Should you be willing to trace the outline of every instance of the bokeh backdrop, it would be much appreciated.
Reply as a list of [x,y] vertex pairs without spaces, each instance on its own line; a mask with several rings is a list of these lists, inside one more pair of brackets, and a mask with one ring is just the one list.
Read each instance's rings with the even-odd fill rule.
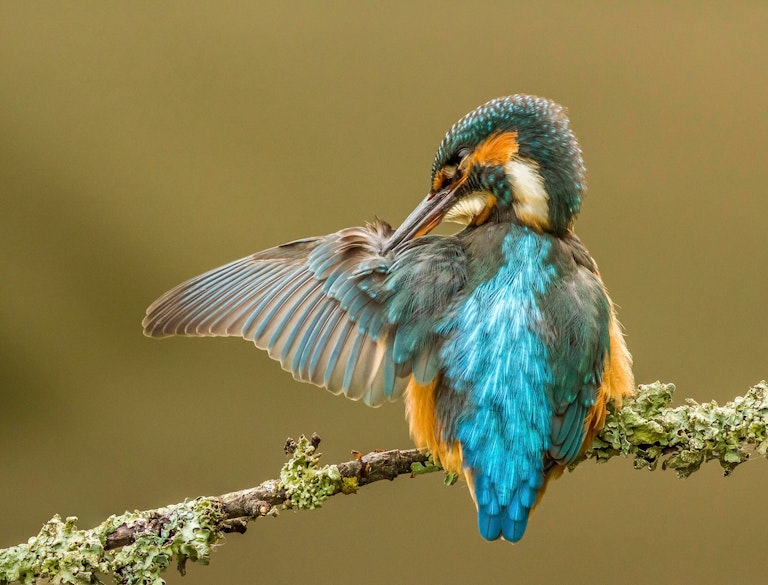
[[[444,132],[460,115],[492,97],[519,92],[548,96],[567,105],[585,153],[591,187],[576,229],[596,258],[628,332],[639,383],[660,379],[678,384],[677,398],[726,401],[768,375],[766,330],[768,174],[768,10],[762,2],[533,3],[529,2],[269,3],[258,2],[116,3],[0,3],[0,337],[0,471],[0,548],[27,540],[52,514],[77,515],[83,528],[125,509],[143,509],[254,485],[279,473],[285,437],[317,431],[327,463],[347,460],[350,452],[411,446],[400,403],[372,410],[294,381],[264,354],[238,339],[146,339],[139,328],[144,309],[160,293],[187,278],[232,259],[299,237],[323,234],[379,216],[399,223],[427,190],[432,155]],[[355,496],[333,498],[323,509],[256,521],[245,536],[229,536],[207,569],[191,565],[184,583],[331,582],[406,583],[763,583],[766,577],[768,461],[752,461],[725,479],[714,463],[684,482],[665,472],[635,471],[627,460],[600,466],[586,463],[551,487],[521,544],[484,543],[476,532],[474,508],[464,486],[445,487],[437,475],[370,486]]]

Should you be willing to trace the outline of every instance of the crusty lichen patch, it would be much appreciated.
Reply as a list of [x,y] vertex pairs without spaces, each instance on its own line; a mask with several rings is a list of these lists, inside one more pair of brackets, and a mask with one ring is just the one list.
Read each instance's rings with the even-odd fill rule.
[[186,561],[190,560],[205,565],[209,563],[213,546],[222,537],[219,526],[225,515],[218,501],[208,498],[199,498],[183,504],[157,510],[147,519],[150,524],[156,518],[163,519],[153,529],[141,532],[136,536],[133,543],[123,547],[112,556],[110,569],[121,583],[128,585],[138,584],[145,585],[160,585],[165,582],[160,576],[169,566],[175,556],[177,560],[179,569],[184,574]]
[[328,497],[342,491],[349,493],[352,486],[343,482],[338,467],[334,465],[319,466],[320,455],[311,441],[302,435],[291,448],[293,451],[290,458],[283,467],[280,473],[279,488],[284,490],[287,498],[284,506],[300,509],[313,509],[321,506],[322,502]]
[[[161,585],[165,582],[160,576],[176,556],[181,571],[187,559],[203,564],[208,564],[213,545],[221,536],[218,526],[224,516],[219,503],[212,499],[199,498],[192,501],[155,511],[151,513],[128,513],[118,516],[113,516],[92,530],[81,530],[76,527],[77,517],[69,517],[64,521],[57,515],[45,524],[39,534],[24,544],[0,550],[0,584],[13,583],[31,584],[40,579],[47,580],[56,585],[82,584],[98,582],[98,575],[112,574],[119,583],[130,585]],[[135,534],[134,541],[118,550],[105,550],[106,537],[123,524],[132,525],[142,522],[148,528]]]
[[78,530],[76,525],[77,517],[68,517],[64,522],[57,514],[43,526],[39,534],[23,544],[0,551],[0,583],[18,582],[25,584],[33,583],[39,578],[49,579],[53,584],[90,583],[97,573],[109,571],[104,549],[104,540],[98,532]]
[[713,459],[718,461],[727,476],[739,464],[748,459],[751,450],[765,457],[768,450],[768,385],[764,380],[743,395],[721,407],[714,401],[701,404],[688,398],[685,405],[668,409],[674,390],[674,385],[658,383],[640,386],[636,397],[621,409],[610,412],[605,427],[594,441],[586,457],[604,461],[616,455],[634,456],[634,467],[654,469],[661,460],[662,468],[673,468],[682,479],[699,469],[702,464]]

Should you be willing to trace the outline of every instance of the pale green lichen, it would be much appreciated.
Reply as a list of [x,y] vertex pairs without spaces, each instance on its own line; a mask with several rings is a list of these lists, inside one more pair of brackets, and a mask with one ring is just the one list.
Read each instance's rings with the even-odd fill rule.
[[442,467],[435,463],[434,459],[431,453],[430,453],[427,459],[424,463],[418,462],[414,462],[410,464],[411,472],[415,475],[420,475],[442,470]]
[[687,477],[708,460],[718,460],[727,476],[738,465],[749,458],[751,449],[764,457],[768,451],[768,386],[764,380],[752,388],[744,395],[720,407],[715,401],[700,404],[689,398],[683,406],[668,408],[675,388],[672,384],[657,383],[640,386],[636,397],[622,408],[610,411],[605,427],[594,441],[586,457],[606,461],[616,455],[633,456],[635,468],[655,469],[661,460],[662,468],[673,468],[681,478]]
[[[433,456],[430,452],[427,459],[424,463],[418,462],[412,462],[410,468],[413,475],[421,475],[444,470],[441,466],[435,462]],[[445,472],[444,483],[448,486],[454,485],[459,479],[459,474],[450,472]]]
[[40,533],[24,544],[0,550],[0,584],[16,582],[27,584],[33,583],[39,578],[47,579],[54,585],[91,583],[96,577],[97,572],[105,573],[110,569],[105,556],[103,535],[93,531],[78,530],[76,525],[77,517],[68,517],[64,522],[57,514],[41,528]]
[[111,561],[111,570],[121,582],[127,585],[160,585],[165,582],[160,576],[176,556],[179,569],[184,574],[186,560],[190,560],[205,565],[209,564],[212,547],[220,538],[219,524],[225,517],[220,503],[211,498],[199,498],[190,502],[154,511],[144,519],[150,522],[161,518],[155,529],[142,532],[136,536],[133,543],[125,546],[115,553]]
[[290,458],[283,467],[280,473],[279,488],[285,491],[286,499],[285,506],[300,509],[312,509],[320,507],[323,501],[330,496],[350,488],[349,484],[345,485],[338,467],[334,465],[319,466],[320,455],[316,451],[316,447],[303,434],[292,447],[293,451]]
[[[112,574],[119,583],[130,585],[160,585],[165,582],[160,576],[176,556],[181,571],[187,559],[204,564],[208,564],[212,547],[221,536],[218,526],[224,516],[221,506],[216,500],[200,498],[189,502],[147,513],[127,513],[120,516],[113,516],[92,530],[78,530],[76,524],[77,518],[69,517],[63,523],[58,515],[44,525],[38,536],[31,538],[28,543],[0,550],[0,584],[14,583],[31,584],[40,579],[47,580],[56,585],[71,585],[99,582],[98,574]],[[152,528],[135,533],[134,542],[118,550],[111,551],[105,550],[106,537],[123,524],[132,525],[142,521]]]

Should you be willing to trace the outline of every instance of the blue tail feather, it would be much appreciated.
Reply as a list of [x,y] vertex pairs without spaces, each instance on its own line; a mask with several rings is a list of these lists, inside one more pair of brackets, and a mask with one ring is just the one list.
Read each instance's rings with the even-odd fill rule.
[[490,515],[481,510],[478,510],[478,525],[479,531],[482,537],[487,540],[496,540],[502,535],[502,518],[500,514]]
[[[495,540],[501,537],[510,542],[518,542],[524,534],[527,526],[529,515],[537,500],[539,490],[543,484],[543,473],[538,473],[521,484],[510,494],[496,495],[497,488],[486,476],[479,474],[474,477],[474,492],[478,510],[478,527],[482,537],[488,540]],[[500,499],[509,500],[508,504],[503,506],[498,503]]]
[[513,520],[509,518],[505,519],[502,525],[503,536],[508,541],[515,543],[519,541],[523,536],[527,527],[528,519],[528,512],[522,520]]

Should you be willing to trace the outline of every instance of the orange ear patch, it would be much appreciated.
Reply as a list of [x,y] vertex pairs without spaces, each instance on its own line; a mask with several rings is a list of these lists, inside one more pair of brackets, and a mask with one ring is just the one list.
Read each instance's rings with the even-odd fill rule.
[[519,147],[517,140],[517,132],[501,132],[491,136],[477,147],[471,155],[468,161],[468,167],[475,164],[485,166],[504,166],[512,157],[518,153]]
[[512,131],[496,133],[477,146],[473,152],[462,160],[458,167],[449,164],[437,171],[433,180],[432,191],[437,192],[455,179],[459,171],[464,172],[473,165],[486,166],[502,166],[509,162],[512,157],[518,153],[519,147],[517,140],[517,132]]

